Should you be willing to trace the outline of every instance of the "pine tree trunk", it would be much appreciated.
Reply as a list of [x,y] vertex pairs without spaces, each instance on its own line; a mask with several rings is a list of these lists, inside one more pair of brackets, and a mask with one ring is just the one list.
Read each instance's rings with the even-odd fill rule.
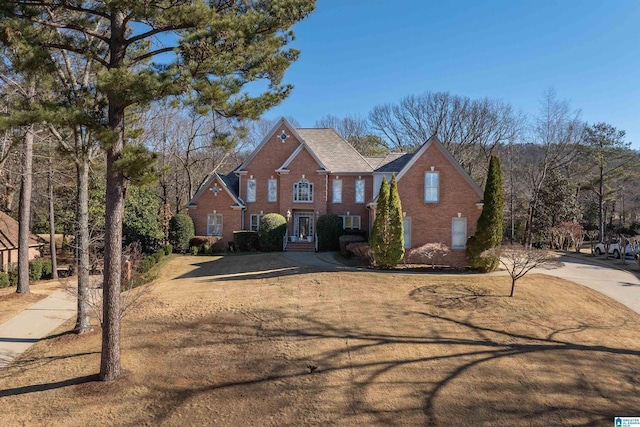
[[[109,127],[114,133],[113,140],[107,149],[105,241],[104,264],[103,311],[102,344],[100,379],[104,381],[116,380],[121,375],[120,343],[120,302],[122,259],[122,226],[124,210],[124,179],[122,171],[118,168],[116,163],[121,157],[124,145],[125,117],[125,106],[120,102],[118,93],[109,93],[107,97],[109,102],[108,115]],[[116,69],[123,65],[126,47],[124,40],[125,36],[125,14],[121,11],[112,11],[111,19],[110,69]]]
[[50,253],[52,269],[52,279],[58,279],[56,246],[55,235],[55,221],[54,210],[53,187],[53,162],[52,155],[50,152],[48,161],[49,165],[48,176],[48,187],[49,209],[49,223],[50,245]]
[[[26,128],[23,145],[22,174],[20,196],[19,216],[18,257],[18,276],[17,293],[24,294],[30,293],[29,284],[29,248],[30,226],[33,165],[34,124]],[[27,95],[29,98],[28,103],[35,96],[36,86],[36,78],[30,77],[28,83]]]
[[600,242],[604,242],[605,238],[605,225],[604,202],[604,176],[602,164],[599,169],[600,174],[599,175],[599,190],[598,199],[599,207],[598,211],[599,221],[599,236]]
[[[89,160],[81,154],[76,166],[78,190],[77,195],[77,220],[78,224],[77,241],[77,252],[78,291],[77,310],[77,317],[74,332],[80,334],[87,332],[91,330],[90,317],[89,296],[89,237],[88,214]],[[76,139],[82,137],[76,132]],[[79,147],[77,140],[76,147]]]

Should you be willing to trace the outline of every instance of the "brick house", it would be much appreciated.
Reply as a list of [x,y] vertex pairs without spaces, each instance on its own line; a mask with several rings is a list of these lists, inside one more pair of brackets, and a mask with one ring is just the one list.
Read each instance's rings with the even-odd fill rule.
[[342,218],[344,227],[364,230],[369,233],[375,217],[376,200],[383,177],[390,181],[392,174],[396,174],[403,211],[405,231],[405,244],[407,248],[417,247],[430,242],[442,242],[451,248],[448,262],[458,265],[466,263],[465,248],[467,237],[475,233],[476,223],[482,208],[482,191],[440,142],[434,136],[413,153],[393,153],[383,157],[364,157],[332,129],[294,129],[283,117],[251,154],[245,162],[228,175],[212,173],[187,205],[188,212],[194,221],[196,235],[219,236],[215,248],[224,249],[233,238],[233,230],[257,230],[261,215],[276,212],[287,218],[290,241],[287,245],[288,250],[312,248],[315,241],[315,222],[321,214],[336,214]]
[[[6,271],[11,267],[17,264],[18,260],[18,237],[19,225],[17,221],[5,213],[0,211],[0,271]],[[37,236],[30,234],[29,239],[29,261],[39,256],[43,245],[39,240]]]

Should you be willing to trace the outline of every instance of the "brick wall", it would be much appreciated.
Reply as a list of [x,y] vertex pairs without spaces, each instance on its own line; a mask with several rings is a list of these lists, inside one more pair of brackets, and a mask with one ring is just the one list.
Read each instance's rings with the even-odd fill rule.
[[[188,213],[194,221],[195,235],[199,235],[203,236],[207,234],[207,216],[215,212],[223,215],[223,234],[221,239],[213,245],[214,250],[224,250],[228,248],[228,243],[233,241],[233,231],[242,230],[241,217],[241,211],[230,207],[236,203],[232,197],[223,189],[216,195],[208,189],[213,186],[213,182],[202,194],[197,201],[197,208],[188,208]],[[220,188],[221,183],[214,180]]]
[[[411,218],[412,226],[412,247],[418,247],[429,242],[442,242],[451,248],[452,240],[452,219],[460,216],[467,219],[467,238],[475,233],[476,224],[481,212],[476,203],[480,202],[481,198],[436,144],[431,144],[423,154],[401,178],[398,185],[402,206],[407,218]],[[439,183],[440,187],[438,203],[424,203],[424,182],[425,172],[431,171],[431,166],[439,175]],[[464,249],[460,250],[452,250],[447,257],[447,263],[454,265],[466,265],[466,257]]]

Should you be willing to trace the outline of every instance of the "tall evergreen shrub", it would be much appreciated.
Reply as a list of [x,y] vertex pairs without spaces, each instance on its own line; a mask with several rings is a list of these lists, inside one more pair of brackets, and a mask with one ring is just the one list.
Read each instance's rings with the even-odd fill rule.
[[498,157],[492,156],[490,162],[488,174],[484,194],[484,204],[482,213],[478,220],[477,224],[476,233],[468,239],[466,252],[469,265],[474,268],[484,272],[494,271],[498,266],[500,260],[496,257],[482,257],[480,256],[484,251],[500,245],[502,241],[503,229],[503,206],[502,181],[500,165]]
[[392,184],[390,189],[385,177],[383,179],[378,198],[375,218],[370,240],[371,249],[376,265],[381,268],[386,269],[393,268],[401,260],[404,253],[403,227],[402,220],[402,211],[401,204],[398,192],[395,174],[392,178]]
[[171,218],[169,225],[169,242],[172,246],[174,251],[180,253],[186,253],[189,249],[189,241],[194,235],[194,226],[192,218],[185,214],[178,214]]

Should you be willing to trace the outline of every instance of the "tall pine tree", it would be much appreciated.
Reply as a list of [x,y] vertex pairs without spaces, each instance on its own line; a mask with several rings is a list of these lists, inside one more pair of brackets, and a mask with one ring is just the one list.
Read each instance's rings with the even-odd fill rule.
[[470,237],[467,243],[467,254],[468,262],[471,267],[484,272],[494,271],[498,267],[499,259],[495,257],[480,257],[484,251],[500,245],[502,241],[503,227],[503,208],[502,179],[499,159],[495,156],[491,156],[488,174],[484,194],[484,204],[482,213],[478,220],[475,235]]
[[[292,87],[282,83],[284,72],[298,56],[298,51],[285,48],[293,38],[292,26],[313,11],[315,0],[227,1],[107,0],[103,1],[7,0],[0,3],[0,31],[12,37],[3,37],[3,43],[51,49],[52,55],[61,52],[76,53],[94,61],[97,77],[95,88],[105,101],[104,115],[90,124],[103,126],[96,131],[106,151],[106,194],[102,350],[100,379],[113,380],[120,376],[120,298],[122,258],[122,224],[127,180],[135,170],[137,153],[127,141],[126,109],[174,95],[188,96],[191,104],[199,110],[205,109],[225,117],[241,119],[255,119],[288,96]],[[259,79],[267,82],[265,92],[250,94],[244,86]],[[95,51],[92,41],[97,38],[107,45],[106,53]],[[109,32],[102,33],[98,29],[107,27]]]

